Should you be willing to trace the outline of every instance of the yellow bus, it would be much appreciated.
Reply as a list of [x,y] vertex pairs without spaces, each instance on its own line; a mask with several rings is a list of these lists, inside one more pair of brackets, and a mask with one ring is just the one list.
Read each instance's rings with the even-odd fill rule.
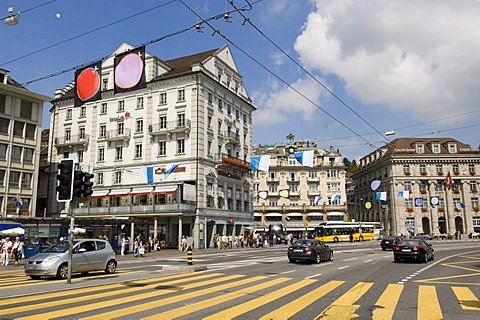
[[323,223],[314,230],[315,235],[315,239],[325,242],[338,242],[343,241],[350,242],[350,235],[353,235],[353,241],[364,241],[371,240],[375,239],[376,234],[380,228],[380,224],[375,222],[354,222],[332,221]]

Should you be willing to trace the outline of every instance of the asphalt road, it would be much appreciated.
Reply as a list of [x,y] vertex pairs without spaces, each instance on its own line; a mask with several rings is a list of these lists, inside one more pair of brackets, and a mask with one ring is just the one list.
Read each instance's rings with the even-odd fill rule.
[[151,254],[142,259],[123,258],[119,262],[118,273],[113,275],[95,273],[86,277],[74,276],[70,285],[60,280],[30,280],[22,275],[22,270],[10,267],[0,275],[0,318],[19,318],[31,316],[36,319],[54,318],[65,319],[92,318],[105,319],[109,318],[130,319],[148,318],[157,319],[177,318],[182,319],[261,319],[350,319],[356,317],[360,319],[480,319],[480,240],[442,241],[431,241],[435,249],[435,260],[427,263],[414,262],[394,263],[392,251],[382,252],[377,242],[333,244],[334,261],[317,264],[288,262],[285,245],[279,245],[271,248],[193,251],[193,266],[187,266],[186,254],[173,251],[162,255]]

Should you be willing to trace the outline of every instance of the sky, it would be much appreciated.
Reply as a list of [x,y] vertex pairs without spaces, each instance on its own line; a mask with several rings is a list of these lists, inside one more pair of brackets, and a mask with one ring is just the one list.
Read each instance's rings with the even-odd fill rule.
[[[1,0],[0,18],[7,18],[9,6],[20,16],[18,25],[0,24],[0,68],[9,70],[11,77],[31,91],[53,97],[56,89],[60,89],[73,80],[75,67],[109,55],[124,41],[134,46],[147,44],[146,52],[167,60],[229,45],[246,88],[257,110],[253,115],[253,145],[283,144],[291,132],[297,140],[311,141],[326,149],[332,147],[350,160],[358,159],[396,138],[454,138],[475,148],[479,148],[480,104],[479,76],[480,69],[480,1],[423,0],[419,1],[387,0],[212,0],[109,0]],[[43,127],[48,128],[51,103],[45,103]],[[386,131],[394,131],[395,135],[386,135]],[[200,32],[193,27],[200,23]],[[227,11],[230,19],[223,19]]]

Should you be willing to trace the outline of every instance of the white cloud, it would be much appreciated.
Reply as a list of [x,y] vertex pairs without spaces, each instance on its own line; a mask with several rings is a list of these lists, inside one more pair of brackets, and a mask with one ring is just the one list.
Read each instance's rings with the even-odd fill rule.
[[384,105],[397,112],[407,112],[419,119],[435,115],[461,112],[475,108],[480,97],[480,90],[476,89],[480,67],[480,19],[480,7],[476,1],[467,1],[463,2],[444,0],[418,1],[388,0],[340,1],[316,0],[317,9],[308,16],[301,34],[296,40],[295,47],[303,64],[309,69],[322,71],[326,75],[335,75],[343,81],[347,92],[365,104]]

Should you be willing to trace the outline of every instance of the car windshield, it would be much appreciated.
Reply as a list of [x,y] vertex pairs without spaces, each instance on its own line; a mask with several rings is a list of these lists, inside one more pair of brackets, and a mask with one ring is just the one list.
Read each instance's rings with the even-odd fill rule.
[[405,240],[401,241],[398,245],[403,246],[411,246],[420,245],[420,242],[419,241],[411,240]]
[[309,246],[314,242],[311,240],[302,240],[304,239],[295,241],[293,245],[300,246]]
[[[62,241],[64,242],[59,242],[56,244],[49,247],[42,251],[44,253],[64,253],[68,251],[69,249],[69,242],[67,241]],[[75,245],[78,241],[73,240],[73,245]]]

